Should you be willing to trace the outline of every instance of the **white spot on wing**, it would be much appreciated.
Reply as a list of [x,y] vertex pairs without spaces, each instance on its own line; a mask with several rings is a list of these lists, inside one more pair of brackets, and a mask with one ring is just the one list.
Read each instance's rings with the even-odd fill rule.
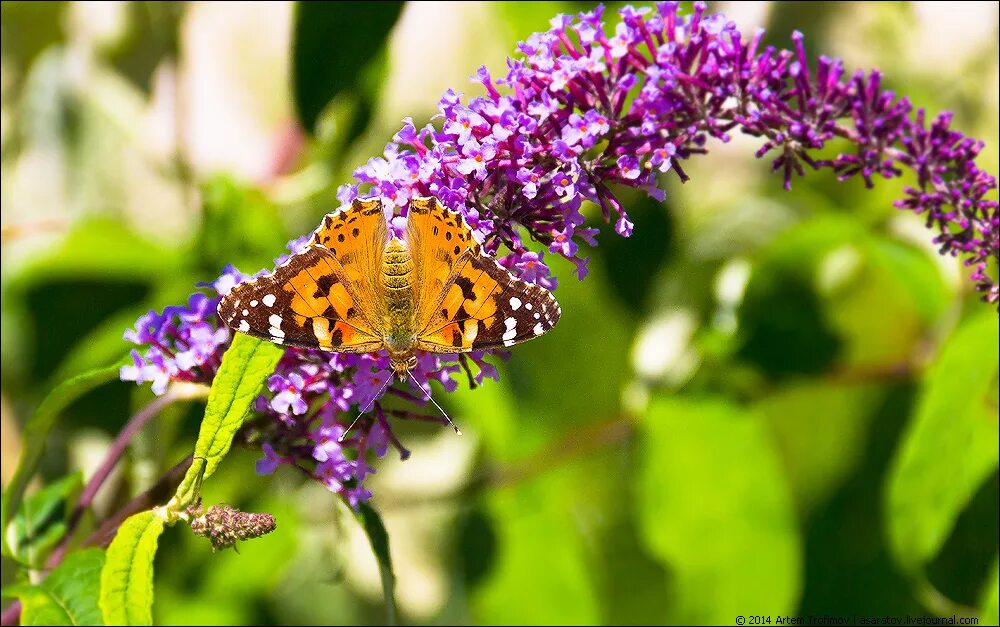
[[255,299],[254,299],[250,301],[249,304],[251,307],[255,307],[258,305],[258,301]]
[[509,302],[511,307],[515,311],[519,309],[522,303],[522,301],[516,297],[511,297]]
[[245,320],[241,320],[238,327],[239,331],[246,333],[250,331],[250,327],[249,323]]
[[533,333],[537,336],[537,335],[541,335],[544,331],[542,324],[540,322],[535,325],[533,329]]
[[268,320],[270,325],[269,332],[273,340],[277,339],[284,338],[285,334],[280,328],[282,323],[282,317],[276,314],[271,314]]
[[533,306],[530,302],[525,304],[525,308],[528,310],[534,309],[533,308]]
[[249,310],[245,308],[242,311],[242,315],[245,316],[246,316],[249,314]]
[[271,307],[275,304],[276,299],[275,295],[271,294],[267,294],[261,299],[263,303],[267,307]]
[[506,343],[512,340],[517,334],[516,328],[517,324],[516,320],[511,317],[505,319],[505,325],[507,329],[502,336],[502,341],[503,339],[506,345],[511,345]]

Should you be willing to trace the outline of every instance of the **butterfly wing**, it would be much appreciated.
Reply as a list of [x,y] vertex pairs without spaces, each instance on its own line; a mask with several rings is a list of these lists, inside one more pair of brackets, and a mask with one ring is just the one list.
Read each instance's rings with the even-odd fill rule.
[[326,216],[305,251],[292,256],[272,273],[238,285],[220,303],[218,311],[221,319],[233,329],[280,344],[340,352],[363,353],[377,351],[383,346],[380,310],[385,306],[377,282],[377,273],[388,234],[380,201],[358,201],[349,208]]
[[427,326],[438,311],[443,291],[458,267],[467,260],[470,253],[478,253],[479,247],[461,214],[447,209],[434,197],[423,198],[417,197],[410,200],[407,221],[407,242],[414,266],[415,304],[415,330],[421,330]]
[[434,198],[411,200],[407,232],[417,280],[417,348],[431,352],[453,353],[509,346],[532,339],[550,330],[558,320],[561,312],[553,296],[545,289],[518,279],[489,256],[484,255],[461,215],[445,208]]
[[418,336],[418,348],[437,353],[451,353],[513,346],[539,336],[551,330],[560,318],[561,308],[548,290],[517,278],[490,257],[470,252],[457,266],[437,309],[437,313]]
[[373,325],[380,326],[385,314],[385,302],[384,289],[380,280],[383,254],[388,240],[388,232],[383,206],[379,198],[367,199],[356,199],[349,208],[326,215],[321,225],[314,234],[313,243],[329,250],[338,262],[343,281],[356,296],[356,305]]
[[293,256],[273,273],[236,286],[220,303],[218,311],[220,318],[234,330],[280,344],[304,348],[316,348],[329,351],[364,353],[381,349],[381,337],[361,314],[336,260],[328,250],[317,246],[311,246],[303,252]]

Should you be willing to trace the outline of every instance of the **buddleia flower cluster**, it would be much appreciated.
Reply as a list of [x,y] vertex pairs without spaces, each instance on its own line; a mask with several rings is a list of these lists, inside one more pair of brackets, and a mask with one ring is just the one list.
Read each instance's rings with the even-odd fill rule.
[[[808,170],[830,170],[840,181],[859,176],[867,186],[912,171],[915,175],[896,206],[925,216],[942,254],[962,255],[977,288],[988,302],[998,301],[997,280],[989,274],[988,262],[998,256],[998,205],[990,198],[997,180],[974,164],[983,144],[952,129],[949,112],[933,117],[882,87],[879,71],[847,73],[841,61],[821,56],[810,65],[800,33],[793,34],[791,50],[762,46],[763,30],[744,38],[735,25],[698,2],[686,16],[674,1],[648,8],[623,7],[612,25],[605,26],[603,7],[574,16],[558,15],[547,30],[527,38],[499,76],[481,67],[472,78],[480,94],[468,99],[450,89],[442,96],[435,121],[419,128],[408,118],[381,155],[355,170],[355,182],[341,186],[336,196],[345,206],[359,196],[379,196],[392,213],[386,217],[394,234],[402,231],[410,197],[431,195],[462,214],[486,250],[515,275],[552,290],[558,286],[548,264],[554,255],[573,263],[580,280],[587,275],[586,247],[596,246],[598,230],[585,224],[584,204],[595,206],[618,235],[628,237],[634,226],[617,192],[628,186],[662,201],[668,175],[687,181],[684,162],[707,151],[709,140],[727,141],[737,132],[761,138],[757,158],[767,157],[787,188]],[[295,465],[353,504],[370,497],[363,480],[374,471],[368,461],[394,447],[405,457],[408,453],[393,435],[390,417],[437,420],[423,411],[423,391],[385,386],[389,373],[386,355],[344,355],[289,348],[257,403],[258,433],[264,455],[256,468],[266,474],[283,464]],[[159,394],[170,380],[211,382],[230,337],[215,315],[217,299],[245,276],[230,267],[214,284],[212,296],[195,295],[187,306],[146,314],[126,337],[145,348],[134,353],[135,365],[122,369],[122,379],[152,383]],[[453,356],[419,355],[416,380],[437,380],[450,392],[465,373],[475,383],[498,375],[480,353],[465,361]],[[832,158],[815,156],[832,140],[850,149]],[[385,394],[415,405],[414,411],[384,408]],[[342,443],[345,427],[369,403],[372,408]],[[290,243],[293,253],[309,238]]]

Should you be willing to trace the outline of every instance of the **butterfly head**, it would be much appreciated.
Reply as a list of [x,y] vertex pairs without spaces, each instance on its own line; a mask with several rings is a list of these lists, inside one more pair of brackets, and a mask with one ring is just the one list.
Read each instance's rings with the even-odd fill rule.
[[417,358],[413,355],[394,355],[390,354],[390,365],[397,378],[403,381],[408,373],[417,367]]

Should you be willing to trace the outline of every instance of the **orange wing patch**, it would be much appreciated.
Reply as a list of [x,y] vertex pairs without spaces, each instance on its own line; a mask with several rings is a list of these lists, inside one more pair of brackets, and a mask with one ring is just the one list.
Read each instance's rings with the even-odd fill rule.
[[417,330],[424,328],[440,309],[439,304],[451,278],[456,272],[467,254],[478,254],[480,248],[461,214],[447,209],[435,197],[411,199],[407,220],[407,242],[414,266],[415,304],[415,326]]
[[368,319],[374,322],[381,321],[385,312],[385,298],[383,286],[378,280],[381,272],[382,258],[389,238],[383,206],[378,198],[364,200],[356,199],[350,207],[325,216],[321,225],[313,235],[313,244],[329,249],[336,261],[340,275],[356,296],[355,303]]

